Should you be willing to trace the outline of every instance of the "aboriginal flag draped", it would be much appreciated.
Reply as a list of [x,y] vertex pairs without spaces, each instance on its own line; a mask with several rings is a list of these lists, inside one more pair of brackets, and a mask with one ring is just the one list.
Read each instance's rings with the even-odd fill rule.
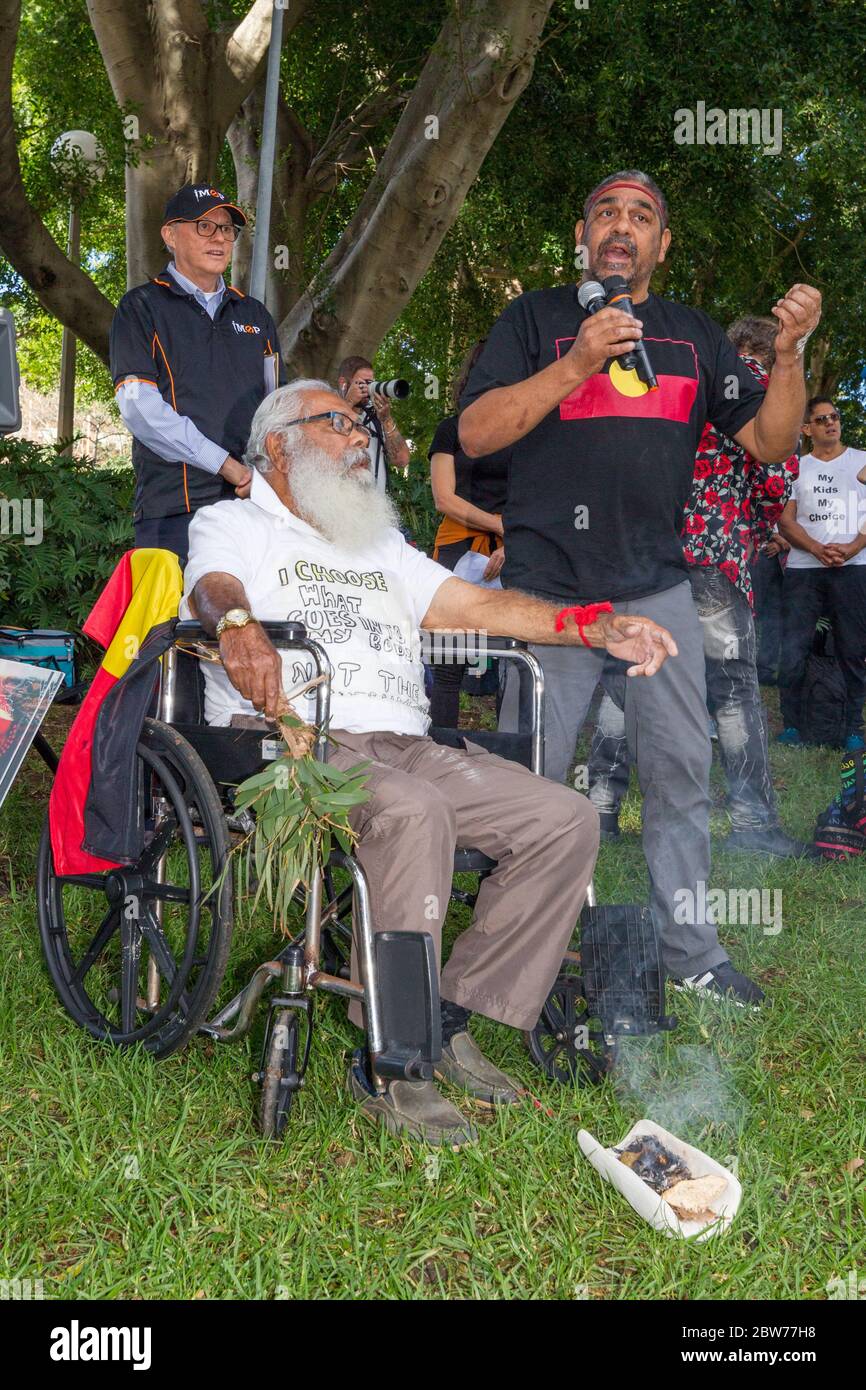
[[143,828],[137,785],[136,746],[155,691],[159,673],[158,660],[171,644],[182,588],[182,575],[177,557],[167,550],[137,549],[125,552],[82,629],[107,652],[68,735],[50,797],[49,822],[56,874],[98,873],[136,861],[143,849]]

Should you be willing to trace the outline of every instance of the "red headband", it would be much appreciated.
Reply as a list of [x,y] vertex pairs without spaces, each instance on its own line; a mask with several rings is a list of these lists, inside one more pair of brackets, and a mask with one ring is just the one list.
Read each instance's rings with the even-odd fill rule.
[[623,188],[636,189],[652,202],[658,212],[661,223],[664,227],[665,219],[661,204],[654,194],[645,185],[624,181],[606,185],[593,194],[587,208],[587,215],[598,200],[614,190]]

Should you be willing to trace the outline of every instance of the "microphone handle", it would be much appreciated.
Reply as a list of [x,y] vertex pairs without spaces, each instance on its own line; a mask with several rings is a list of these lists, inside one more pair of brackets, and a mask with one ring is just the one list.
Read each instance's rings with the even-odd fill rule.
[[[635,349],[619,358],[620,363],[624,370],[635,370],[638,376],[650,390],[657,389],[658,385],[657,379],[652,369],[644,343],[640,340]],[[633,302],[627,292],[615,296],[611,301],[611,305],[615,305],[636,318]]]

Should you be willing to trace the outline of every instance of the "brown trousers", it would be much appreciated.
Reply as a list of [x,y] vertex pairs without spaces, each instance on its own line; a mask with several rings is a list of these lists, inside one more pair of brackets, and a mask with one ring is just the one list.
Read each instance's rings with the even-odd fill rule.
[[[343,770],[367,759],[369,800],[352,813],[352,823],[359,836],[355,852],[369,882],[374,930],[428,931],[432,936],[441,970],[441,930],[450,898],[455,847],[474,848],[499,862],[481,886],[471,927],[458,937],[440,979],[441,997],[521,1030],[532,1029],[555,978],[576,923],[595,864],[599,840],[598,815],[589,801],[578,793],[469,743],[465,752],[435,744],[431,739],[384,732],[361,734],[334,731],[329,761]],[[348,1015],[360,1026],[361,1009],[354,1001]],[[352,979],[360,978],[353,957]]]

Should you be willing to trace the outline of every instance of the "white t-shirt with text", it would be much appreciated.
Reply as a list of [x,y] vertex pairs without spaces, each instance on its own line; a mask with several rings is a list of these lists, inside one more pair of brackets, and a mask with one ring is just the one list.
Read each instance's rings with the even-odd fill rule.
[[[859,482],[857,475],[866,467],[866,452],[848,447],[836,458],[826,462],[810,454],[801,457],[799,475],[792,488],[792,497],[796,503],[796,521],[813,539],[822,544],[843,544],[855,539],[860,528],[866,521],[866,485]],[[825,568],[817,557],[792,545],[787,562],[788,568]],[[866,547],[845,563],[851,565],[866,565]]]
[[[223,501],[198,510],[191,523],[181,618],[191,617],[188,598],[202,576],[215,571],[232,575],[243,584],[252,614],[262,620],[304,622],[310,637],[324,647],[332,667],[330,727],[356,733],[383,731],[422,736],[429,727],[429,703],[425,695],[418,629],[439,587],[452,573],[410,545],[392,528],[375,548],[349,552],[325,540],[315,529],[288,510],[261,474],[254,471],[250,497]],[[208,724],[227,725],[233,713],[256,714],[217,664],[205,664],[205,716]],[[301,651],[282,653],[285,691],[314,674],[311,658]],[[314,696],[308,705],[294,703],[299,715],[312,719]]]

